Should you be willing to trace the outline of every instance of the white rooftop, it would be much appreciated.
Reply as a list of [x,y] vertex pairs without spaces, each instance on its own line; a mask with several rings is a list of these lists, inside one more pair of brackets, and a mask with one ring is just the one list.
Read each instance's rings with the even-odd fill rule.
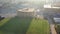
[[17,11],[26,12],[34,12],[36,10],[33,8],[22,8],[24,9],[20,9]]
[[53,7],[50,5],[44,5],[44,8],[49,8],[60,9],[60,7],[54,7],[53,5]]

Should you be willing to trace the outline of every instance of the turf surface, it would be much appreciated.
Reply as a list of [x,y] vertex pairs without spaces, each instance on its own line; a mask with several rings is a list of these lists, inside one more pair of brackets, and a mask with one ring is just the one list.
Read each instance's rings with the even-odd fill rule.
[[[24,18],[14,17],[16,18],[6,19],[2,21],[4,24],[2,25],[0,24],[1,25],[0,30],[0,34],[49,34],[49,25],[47,21],[45,20],[32,18]],[[6,22],[4,22],[4,21],[5,21]],[[1,23],[2,22],[0,22],[0,23]]]

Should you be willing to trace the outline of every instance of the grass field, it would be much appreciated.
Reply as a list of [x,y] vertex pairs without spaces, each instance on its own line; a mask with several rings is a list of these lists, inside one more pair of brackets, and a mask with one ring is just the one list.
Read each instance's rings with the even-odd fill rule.
[[10,18],[6,18],[1,21],[0,22],[0,27],[4,25],[6,22],[10,20]]
[[[42,19],[29,18],[24,18],[14,17],[16,18],[6,19],[2,20],[0,23],[1,23],[0,26],[1,26],[0,29],[0,34],[49,34],[50,33],[49,29],[49,25],[47,21]],[[3,21],[3,25],[2,23]]]

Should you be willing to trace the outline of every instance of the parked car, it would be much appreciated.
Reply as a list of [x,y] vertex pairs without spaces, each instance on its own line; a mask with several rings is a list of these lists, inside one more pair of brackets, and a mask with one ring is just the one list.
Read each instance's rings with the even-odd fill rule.
[[60,13],[56,14],[54,14],[53,17],[54,22],[56,23],[60,23]]

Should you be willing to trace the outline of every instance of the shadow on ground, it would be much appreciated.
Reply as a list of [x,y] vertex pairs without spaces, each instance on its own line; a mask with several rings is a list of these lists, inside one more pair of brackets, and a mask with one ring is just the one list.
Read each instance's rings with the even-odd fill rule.
[[27,31],[32,20],[32,18],[22,18],[16,17],[14,18],[10,18],[12,19],[8,21],[5,25],[0,28],[0,30],[1,34],[26,34]]

